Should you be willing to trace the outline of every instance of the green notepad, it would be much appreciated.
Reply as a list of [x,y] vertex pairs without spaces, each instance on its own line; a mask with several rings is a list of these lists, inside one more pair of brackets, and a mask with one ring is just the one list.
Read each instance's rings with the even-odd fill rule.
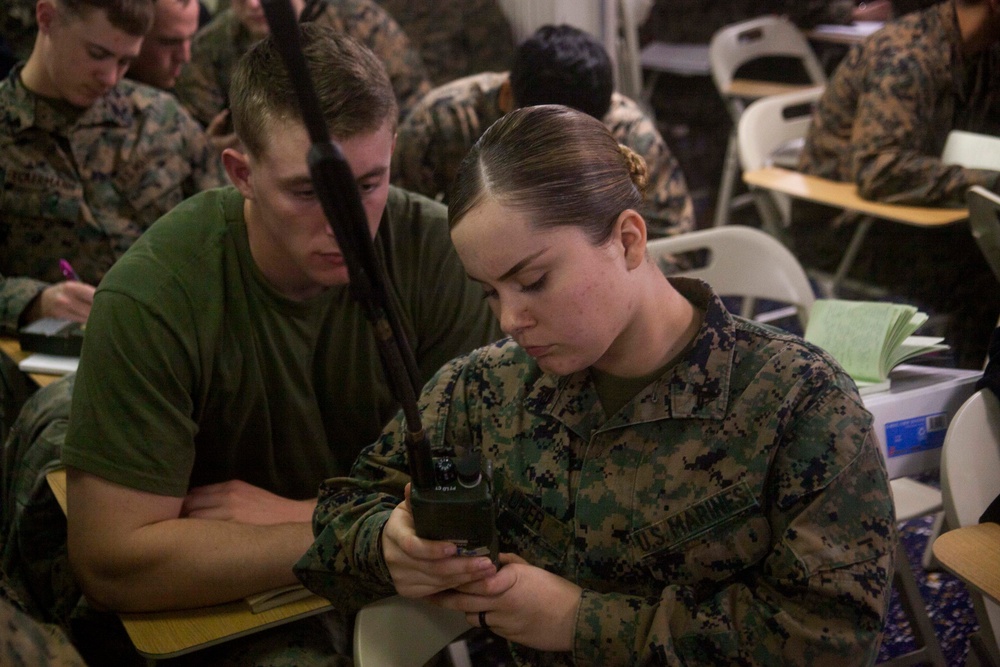
[[831,354],[855,381],[862,393],[888,388],[888,374],[896,365],[920,355],[948,348],[942,338],[912,335],[929,317],[914,306],[882,302],[822,299],[816,301],[811,311],[804,337]]

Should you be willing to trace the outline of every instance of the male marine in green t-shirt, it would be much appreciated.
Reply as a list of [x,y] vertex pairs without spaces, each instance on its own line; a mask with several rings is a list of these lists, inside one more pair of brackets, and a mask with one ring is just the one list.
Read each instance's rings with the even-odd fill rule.
[[[188,200],[157,222],[108,274],[95,297],[74,392],[70,424],[61,458],[68,468],[68,542],[72,567],[88,600],[115,611],[143,611],[211,605],[296,581],[291,567],[312,542],[311,519],[320,480],[347,473],[361,447],[373,441],[398,408],[383,378],[372,329],[350,296],[344,259],[314,191],[306,161],[309,142],[288,76],[271,37],[255,46],[240,62],[232,84],[232,119],[243,149],[225,149],[222,158],[234,187],[207,192]],[[446,360],[492,340],[497,333],[479,288],[468,279],[449,241],[445,209],[434,201],[388,186],[397,115],[396,102],[385,69],[367,48],[322,26],[303,25],[304,50],[329,128],[353,171],[376,248],[385,267],[390,298],[395,301],[425,382]]]

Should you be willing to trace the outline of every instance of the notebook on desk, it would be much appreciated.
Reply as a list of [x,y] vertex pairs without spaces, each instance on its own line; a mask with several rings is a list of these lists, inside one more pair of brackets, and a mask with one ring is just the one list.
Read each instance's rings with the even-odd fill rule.
[[18,366],[20,370],[26,373],[35,373],[55,375],[64,375],[76,371],[79,363],[79,357],[74,357],[37,353],[28,356],[19,362]]
[[975,133],[961,130],[951,130],[948,135],[941,158],[945,164],[957,164],[970,169],[983,169],[996,171],[1000,170],[1000,137],[986,134]]

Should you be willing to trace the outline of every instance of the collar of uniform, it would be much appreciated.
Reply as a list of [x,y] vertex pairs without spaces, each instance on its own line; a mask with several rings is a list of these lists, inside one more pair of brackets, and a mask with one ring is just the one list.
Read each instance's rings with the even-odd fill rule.
[[736,334],[735,322],[719,298],[705,282],[687,278],[671,278],[670,282],[682,295],[705,313],[701,328],[686,354],[659,379],[634,398],[618,413],[606,421],[588,370],[561,377],[546,375],[536,384],[527,398],[543,412],[549,414],[586,439],[598,428],[610,428],[643,422],[672,418],[723,419],[726,413]]
[[35,121],[35,102],[36,98],[21,82],[20,73],[24,65],[23,61],[13,67],[7,78],[2,103],[7,122],[11,124],[14,133],[33,126]]
[[[129,101],[129,94],[133,86],[138,85],[123,79],[117,86],[96,101],[72,122],[72,127],[105,125],[110,124],[124,127],[131,123],[131,107]],[[8,80],[12,91],[12,100],[7,111],[10,116],[14,132],[25,130],[45,123],[39,111],[39,106],[49,104],[46,99],[30,91],[19,78],[23,63],[19,63],[11,72]],[[45,127],[46,131],[69,131],[69,127]]]

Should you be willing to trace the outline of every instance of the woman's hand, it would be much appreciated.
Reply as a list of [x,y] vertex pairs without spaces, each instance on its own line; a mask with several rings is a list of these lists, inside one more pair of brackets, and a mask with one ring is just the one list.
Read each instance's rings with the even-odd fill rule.
[[443,592],[433,597],[433,601],[441,606],[465,612],[470,625],[480,625],[481,617],[493,632],[509,640],[544,651],[571,651],[574,643],[576,619],[583,589],[570,581],[530,564],[514,554],[500,554],[500,570],[493,576],[463,585],[452,591]]
[[477,581],[496,573],[496,568],[488,557],[456,556],[457,548],[452,542],[421,539],[416,535],[410,501],[410,485],[405,486],[405,499],[392,512],[383,530],[382,537],[383,554],[397,592],[403,597],[421,598]]

